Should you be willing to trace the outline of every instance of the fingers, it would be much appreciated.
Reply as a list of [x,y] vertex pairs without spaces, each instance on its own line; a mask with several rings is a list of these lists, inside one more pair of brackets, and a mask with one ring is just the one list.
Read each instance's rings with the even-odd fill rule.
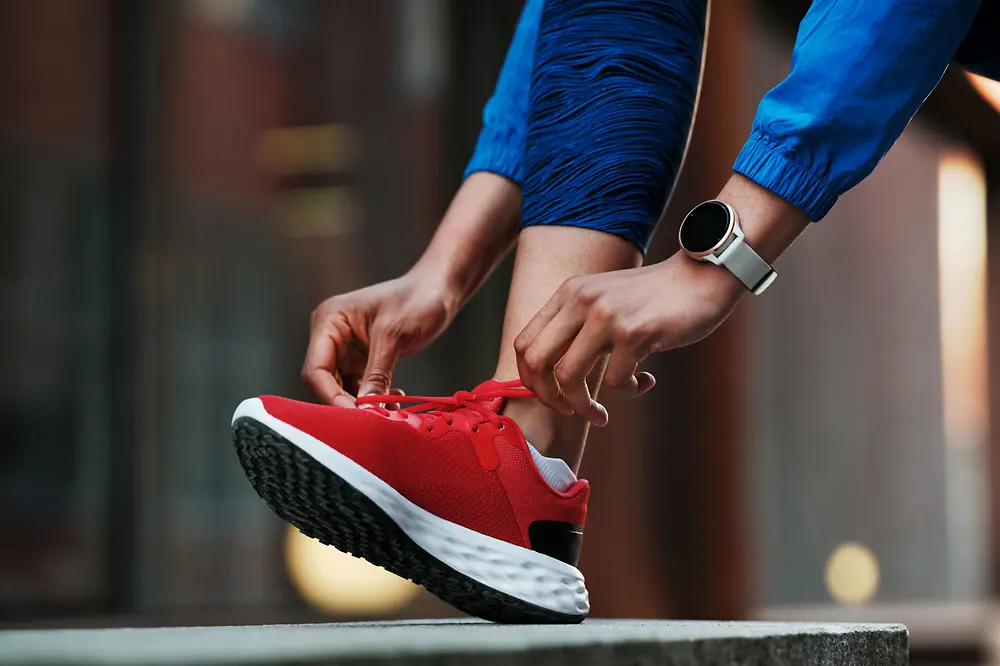
[[[405,396],[406,394],[402,389],[394,387],[390,389],[389,394],[392,395]],[[389,409],[398,410],[402,407],[400,403],[396,402],[397,403],[387,403],[386,406]]]
[[358,396],[363,396],[376,394],[380,395],[390,393],[392,372],[400,354],[400,341],[397,336],[376,328],[372,332],[368,353],[368,358],[363,377],[359,385]]
[[337,355],[337,343],[333,336],[331,331],[322,327],[315,327],[310,340],[301,374],[303,379],[307,384],[324,403],[336,406],[347,407],[355,407],[354,398],[343,389],[336,375]]
[[634,396],[639,396],[650,390],[655,384],[655,378],[650,372],[637,372],[638,363],[635,354],[626,347],[622,346],[616,346],[611,356],[605,375],[605,384],[611,388],[622,390]]
[[555,293],[529,322],[517,337],[515,341],[516,348],[519,344],[526,347],[532,343],[535,339],[556,316],[562,310],[567,298],[568,288],[564,286],[559,288]]
[[[562,309],[550,318],[548,310],[544,309],[532,320],[515,342],[518,370],[523,384],[533,392],[543,404],[561,413],[568,415],[574,413],[574,408],[563,396],[554,371],[555,365],[567,350],[583,326],[584,320],[571,309]],[[541,318],[549,321],[540,327],[537,321]],[[533,330],[536,335],[529,337]]]
[[641,395],[647,392],[655,386],[656,382],[654,375],[648,372],[639,372],[636,376],[639,385],[637,395]]
[[523,330],[515,341],[518,369],[522,382],[547,406],[563,414],[577,413],[595,425],[602,426],[608,422],[607,409],[594,399],[586,383],[600,357],[615,349],[609,370],[609,384],[638,396],[647,391],[656,383],[651,373],[637,373],[637,365],[641,357],[634,342],[634,332],[617,321],[618,311],[601,304],[601,291],[589,282],[573,279],[567,281]]
[[555,368],[555,375],[564,396],[575,412],[598,427],[602,427],[608,423],[608,414],[605,407],[593,399],[586,381],[600,357],[606,352],[610,345],[610,341],[603,329],[603,325],[592,319],[581,330]]

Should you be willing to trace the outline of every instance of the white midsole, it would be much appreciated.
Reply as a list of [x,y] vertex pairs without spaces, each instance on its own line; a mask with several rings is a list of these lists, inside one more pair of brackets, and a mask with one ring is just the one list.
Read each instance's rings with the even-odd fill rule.
[[233,422],[242,417],[249,417],[270,428],[298,447],[378,505],[408,537],[424,550],[453,569],[489,587],[534,605],[566,615],[585,616],[589,610],[589,600],[582,573],[575,567],[545,555],[479,533],[439,517],[412,503],[384,481],[330,446],[268,413],[259,397],[242,401],[233,416]]

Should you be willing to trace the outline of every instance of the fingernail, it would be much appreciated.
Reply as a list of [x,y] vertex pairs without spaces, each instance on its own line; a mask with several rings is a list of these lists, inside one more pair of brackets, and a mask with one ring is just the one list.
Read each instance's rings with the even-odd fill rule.
[[595,400],[592,400],[592,408],[597,410],[599,415],[594,423],[596,426],[602,427],[607,424],[609,417],[607,410],[604,406]]

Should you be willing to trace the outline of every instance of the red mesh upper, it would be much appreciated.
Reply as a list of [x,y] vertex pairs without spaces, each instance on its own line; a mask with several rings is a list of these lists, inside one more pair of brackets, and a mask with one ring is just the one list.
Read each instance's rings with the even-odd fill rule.
[[[487,535],[524,547],[529,547],[527,527],[535,520],[563,521],[583,525],[590,485],[581,480],[566,494],[557,493],[538,474],[519,430],[507,418],[502,436],[492,423],[479,423],[477,433],[470,432],[468,420],[456,414],[451,427],[439,418],[430,433],[415,417],[407,421],[388,417],[376,411],[335,407],[300,402],[273,396],[262,396],[262,401],[268,413],[325,443],[351,459],[393,487],[408,500],[440,517]],[[484,461],[492,467],[488,448],[496,450],[500,463],[494,471],[484,467]]]

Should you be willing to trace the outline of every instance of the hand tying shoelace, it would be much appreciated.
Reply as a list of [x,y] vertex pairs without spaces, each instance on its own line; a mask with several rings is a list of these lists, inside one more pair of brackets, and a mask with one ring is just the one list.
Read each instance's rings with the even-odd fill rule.
[[371,404],[381,413],[388,414],[389,410],[381,405],[391,403],[419,403],[399,410],[416,415],[425,424],[432,425],[434,420],[444,417],[448,425],[452,425],[451,414],[460,410],[467,409],[481,416],[481,419],[470,418],[470,426],[474,432],[480,423],[486,420],[503,430],[503,423],[497,412],[504,399],[519,398],[535,398],[534,394],[523,386],[519,380],[496,382],[474,391],[459,391],[451,396],[406,396],[394,394],[380,394],[364,396],[357,399],[357,404]]

